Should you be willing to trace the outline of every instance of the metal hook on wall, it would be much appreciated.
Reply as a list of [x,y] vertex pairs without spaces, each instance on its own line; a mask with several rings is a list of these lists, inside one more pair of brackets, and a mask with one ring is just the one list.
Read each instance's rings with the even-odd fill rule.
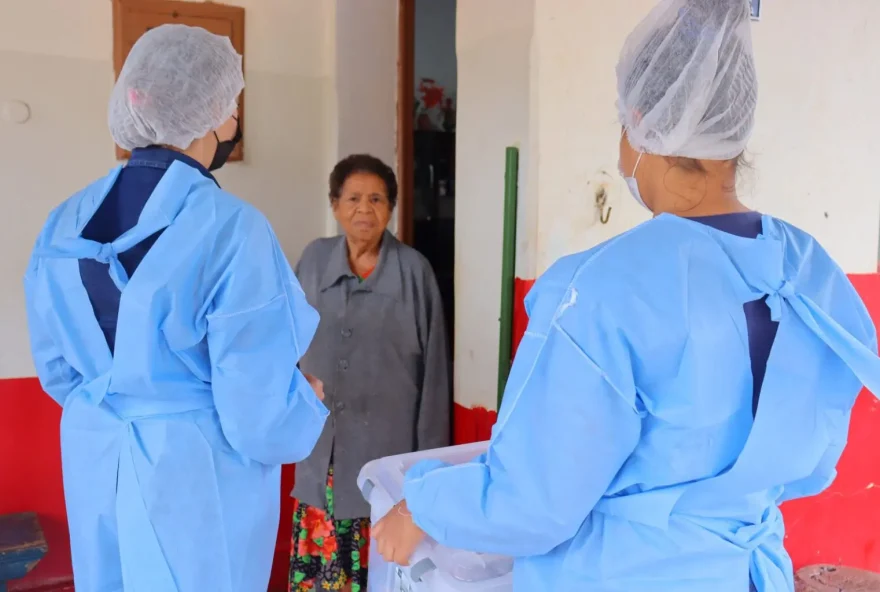
[[607,193],[604,187],[600,187],[596,194],[595,201],[596,207],[598,211],[598,216],[600,221],[603,225],[609,222],[612,209],[611,207],[605,208],[607,201]]

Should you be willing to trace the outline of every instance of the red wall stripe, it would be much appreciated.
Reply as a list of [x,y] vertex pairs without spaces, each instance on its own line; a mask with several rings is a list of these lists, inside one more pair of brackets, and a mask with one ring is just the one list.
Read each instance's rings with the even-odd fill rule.
[[295,478],[295,465],[283,465],[282,470],[282,485],[279,527],[273,564],[269,587],[269,592],[286,592],[288,588],[292,530],[293,500],[289,495],[294,486]]
[[[786,544],[797,568],[810,564],[824,562],[880,571],[880,491],[880,403],[868,393],[862,393],[854,410],[848,447],[839,464],[839,475],[834,485],[820,496],[787,504],[783,508],[788,533]],[[71,577],[70,558],[61,476],[58,425],[61,409],[42,392],[36,378],[0,380],[0,514],[23,511],[39,512],[51,550],[30,577],[15,584],[13,591],[36,585],[69,581]],[[292,506],[288,494],[294,482],[293,466],[283,470],[282,511],[270,590],[280,592],[286,589],[292,513]],[[454,439],[457,444],[489,439],[496,416],[496,411],[480,408],[470,409],[454,405]],[[851,277],[876,322],[880,325],[880,274]],[[534,281],[517,279],[514,318],[514,349],[519,344],[528,322],[522,301]]]
[[0,380],[0,514],[33,511],[38,513],[50,551],[26,579],[16,583],[12,589],[20,589],[23,585],[37,583],[53,584],[72,580],[70,561],[70,552],[61,474],[60,443],[59,427],[61,408],[44,393],[35,378]]
[[453,410],[453,440],[455,444],[465,444],[490,440],[492,427],[496,421],[497,415],[496,411],[487,409],[483,407],[466,408],[456,403]]
[[515,278],[515,283],[513,321],[512,327],[513,333],[511,359],[514,356],[525,332],[528,324],[528,316],[525,309],[524,300],[532,286],[534,285],[535,280]]

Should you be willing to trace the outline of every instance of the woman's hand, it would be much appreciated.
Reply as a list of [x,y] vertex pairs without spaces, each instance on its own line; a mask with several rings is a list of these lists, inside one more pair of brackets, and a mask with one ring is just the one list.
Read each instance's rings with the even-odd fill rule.
[[319,399],[319,400],[323,401],[324,397],[323,382],[316,377],[310,374],[304,374],[305,377]]
[[412,521],[412,516],[409,512],[405,500],[398,504],[372,528],[372,536],[379,552],[386,561],[402,566],[407,566],[414,551],[425,538],[425,533]]

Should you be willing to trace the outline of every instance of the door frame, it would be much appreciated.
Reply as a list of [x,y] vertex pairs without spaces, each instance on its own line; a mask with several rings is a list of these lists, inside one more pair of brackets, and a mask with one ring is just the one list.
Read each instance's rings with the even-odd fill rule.
[[401,242],[412,246],[414,237],[414,221],[413,217],[414,199],[414,146],[413,142],[414,120],[413,116],[415,96],[414,78],[415,0],[398,0],[397,115],[396,151],[398,183],[397,236]]

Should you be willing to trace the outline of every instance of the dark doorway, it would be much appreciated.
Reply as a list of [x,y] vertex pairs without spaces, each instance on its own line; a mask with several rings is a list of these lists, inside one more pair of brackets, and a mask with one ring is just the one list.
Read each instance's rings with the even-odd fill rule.
[[398,113],[398,167],[402,191],[398,225],[400,238],[422,253],[432,265],[443,300],[450,344],[454,342],[455,184],[455,146],[457,75],[455,45],[456,0],[400,0],[400,37]]

